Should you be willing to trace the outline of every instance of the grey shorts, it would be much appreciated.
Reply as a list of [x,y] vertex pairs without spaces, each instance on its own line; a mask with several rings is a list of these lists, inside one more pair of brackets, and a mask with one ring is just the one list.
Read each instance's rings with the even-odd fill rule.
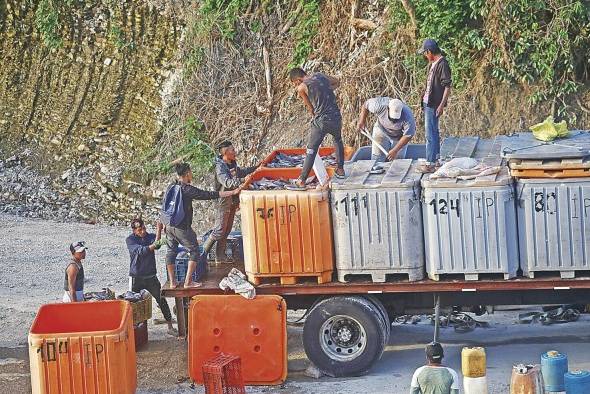
[[166,255],[166,264],[174,264],[178,253],[178,246],[181,245],[188,250],[190,261],[197,261],[199,257],[199,252],[197,236],[192,228],[183,229],[170,226],[166,229],[168,251]]

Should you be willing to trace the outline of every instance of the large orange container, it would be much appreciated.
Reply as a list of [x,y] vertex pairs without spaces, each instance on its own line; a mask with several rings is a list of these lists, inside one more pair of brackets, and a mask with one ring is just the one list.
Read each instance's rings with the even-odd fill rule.
[[242,375],[245,385],[271,385],[283,383],[287,375],[287,357],[286,302],[278,295],[260,295],[250,301],[238,295],[201,295],[192,298],[189,315],[188,347],[189,375],[198,384],[203,384],[202,366],[209,360],[222,353],[239,356],[241,360]]
[[[308,276],[317,277],[318,284],[331,281],[334,259],[329,191],[312,189],[305,191],[273,190],[263,191],[253,191],[245,190],[240,193],[240,207],[241,211],[245,269],[250,281],[257,285],[263,277],[279,277],[282,284],[294,284],[297,277]],[[262,178],[273,179],[285,178],[290,179],[298,178],[300,169],[279,169],[275,170],[261,169],[252,176],[250,181],[255,181]]]
[[[270,168],[266,167],[267,164],[274,160],[278,153],[281,153],[289,155],[301,155],[306,153],[306,148],[285,148],[283,149],[278,149],[273,151],[263,160],[261,164],[261,168],[272,170],[281,170],[284,168]],[[335,147],[320,147],[318,152],[321,157],[327,156],[335,153]],[[344,146],[344,160],[350,160],[355,152],[355,148],[348,146]]]
[[122,394],[135,393],[137,384],[136,359],[131,307],[127,301],[101,301],[76,303],[48,304],[40,307],[29,333],[29,350],[32,390],[34,394],[42,393],[61,394]]

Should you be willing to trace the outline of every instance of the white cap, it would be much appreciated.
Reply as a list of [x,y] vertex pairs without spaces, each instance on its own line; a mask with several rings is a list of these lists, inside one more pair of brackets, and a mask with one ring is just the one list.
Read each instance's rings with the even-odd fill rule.
[[401,116],[404,104],[401,100],[397,99],[390,99],[389,102],[388,106],[389,110],[389,117],[396,120],[401,118]]

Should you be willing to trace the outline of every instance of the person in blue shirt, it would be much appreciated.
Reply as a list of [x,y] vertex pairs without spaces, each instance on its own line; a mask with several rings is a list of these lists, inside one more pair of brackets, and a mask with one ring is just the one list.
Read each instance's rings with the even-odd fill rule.
[[156,234],[148,233],[143,220],[138,218],[131,221],[131,228],[133,233],[127,237],[126,242],[130,257],[130,269],[129,271],[131,291],[138,292],[145,289],[153,296],[162,312],[168,325],[168,333],[176,337],[177,333],[172,324],[172,318],[169,306],[165,298],[161,297],[161,284],[157,276],[155,253],[162,245],[166,244],[166,239],[161,239],[162,224],[158,222]]

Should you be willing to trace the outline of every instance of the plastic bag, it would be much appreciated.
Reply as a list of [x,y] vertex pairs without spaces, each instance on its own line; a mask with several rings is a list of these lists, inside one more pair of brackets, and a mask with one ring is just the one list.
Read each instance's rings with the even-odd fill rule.
[[555,124],[553,116],[548,116],[543,122],[532,126],[530,128],[535,138],[542,141],[552,141],[557,138],[564,138],[569,136],[569,132],[565,120]]

